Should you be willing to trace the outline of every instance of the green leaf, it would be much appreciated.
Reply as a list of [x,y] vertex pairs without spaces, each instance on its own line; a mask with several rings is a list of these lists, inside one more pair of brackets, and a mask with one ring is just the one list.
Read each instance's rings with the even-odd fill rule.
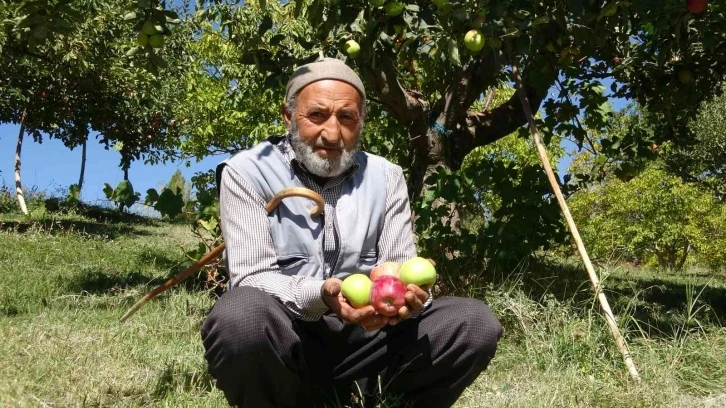
[[114,192],[113,188],[107,183],[104,183],[103,191],[107,199],[111,200]]

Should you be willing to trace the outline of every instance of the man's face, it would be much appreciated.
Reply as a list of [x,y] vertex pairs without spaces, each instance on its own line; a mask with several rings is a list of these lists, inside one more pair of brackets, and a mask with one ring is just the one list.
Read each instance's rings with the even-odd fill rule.
[[297,157],[311,173],[324,177],[333,177],[341,174],[353,164],[361,130],[361,96],[354,87],[344,82],[335,80],[321,80],[306,86],[298,95],[293,118],[283,108],[283,116],[291,135],[292,145]]

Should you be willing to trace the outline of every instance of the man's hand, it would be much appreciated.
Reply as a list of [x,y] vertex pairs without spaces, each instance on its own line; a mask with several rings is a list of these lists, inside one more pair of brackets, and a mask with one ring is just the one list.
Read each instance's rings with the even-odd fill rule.
[[330,278],[325,280],[321,289],[321,293],[323,300],[329,308],[341,318],[345,322],[359,325],[368,331],[377,330],[383,327],[389,323],[390,318],[385,316],[378,315],[373,307],[369,305],[359,309],[352,307],[341,293],[342,281],[336,278]]
[[407,287],[407,291],[404,296],[406,301],[406,306],[401,307],[397,316],[389,318],[389,324],[394,325],[405,319],[409,318],[411,314],[423,308],[423,306],[429,298],[429,294],[428,292],[413,284],[409,284]]

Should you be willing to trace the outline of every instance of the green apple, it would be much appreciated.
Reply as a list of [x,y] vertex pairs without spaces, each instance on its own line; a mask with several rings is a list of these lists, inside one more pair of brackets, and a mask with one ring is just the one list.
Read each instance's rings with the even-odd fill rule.
[[686,84],[690,83],[692,81],[693,75],[691,71],[691,70],[687,69],[683,69],[678,72],[678,78],[681,83]]
[[355,308],[361,308],[369,304],[370,304],[370,294],[372,285],[372,281],[367,275],[360,273],[356,273],[348,276],[342,283],[341,291],[343,295],[350,303]]
[[450,14],[453,9],[452,5],[448,3],[443,4],[445,5],[439,6],[438,6],[436,10],[436,14],[439,16],[446,16]]
[[430,261],[421,257],[414,257],[401,264],[400,273],[400,278],[406,285],[413,284],[425,290],[427,290],[435,283],[437,275],[435,267]]
[[433,4],[437,7],[443,7],[447,5],[449,5],[449,0],[433,0]]
[[154,35],[158,33],[158,31],[153,22],[149,21],[146,21],[143,25],[142,29],[143,33],[149,36],[150,36]]
[[149,36],[142,31],[140,31],[137,35],[136,39],[138,47],[139,46],[144,47],[148,45],[149,43]]
[[360,47],[359,43],[354,40],[348,40],[345,44],[344,48],[346,53],[352,58],[356,58],[360,51]]
[[466,48],[473,52],[478,52],[483,48],[484,44],[484,37],[481,32],[481,31],[476,29],[472,29],[465,34],[464,41]]
[[403,11],[405,7],[406,6],[402,3],[396,0],[393,0],[388,2],[384,5],[384,9],[387,15],[391,17],[394,17],[400,15]]
[[149,37],[149,44],[154,48],[160,48],[164,43],[164,36],[160,34],[156,34]]

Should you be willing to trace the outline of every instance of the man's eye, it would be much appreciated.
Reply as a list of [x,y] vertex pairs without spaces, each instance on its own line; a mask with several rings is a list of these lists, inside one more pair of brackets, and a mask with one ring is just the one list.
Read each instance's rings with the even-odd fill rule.
[[313,112],[309,114],[310,117],[315,118],[321,118],[325,116],[320,112]]

